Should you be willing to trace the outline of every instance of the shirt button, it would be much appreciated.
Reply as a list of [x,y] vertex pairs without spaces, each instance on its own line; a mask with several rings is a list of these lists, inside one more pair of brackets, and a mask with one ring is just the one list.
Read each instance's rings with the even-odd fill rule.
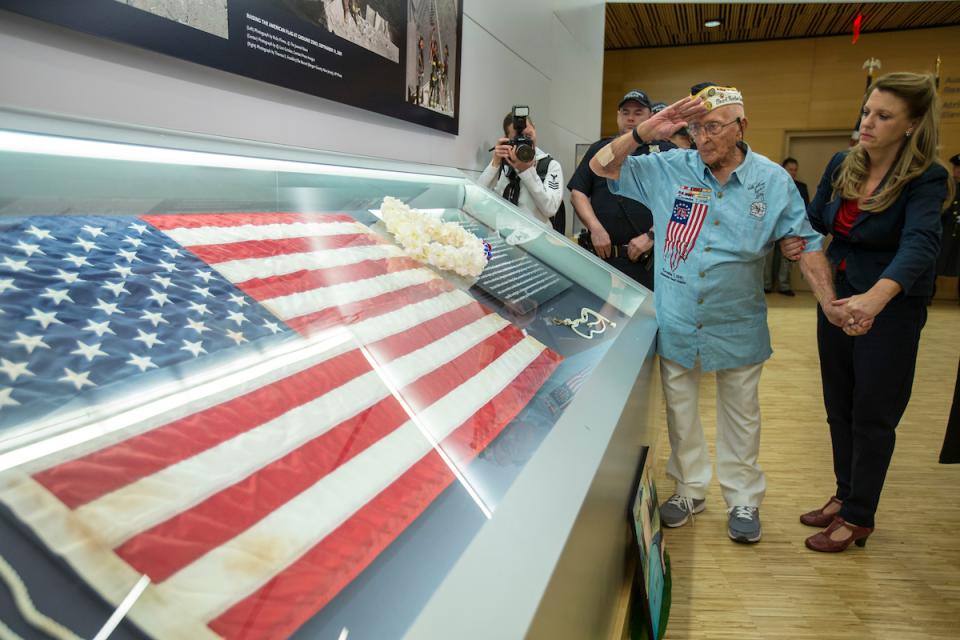
[[722,192],[718,192],[717,197],[721,199],[723,198],[723,192],[721,191]]
[[707,252],[711,252],[712,250],[712,248],[708,246],[709,247],[705,247],[704,251]]
[[704,299],[703,298],[699,298],[698,300],[698,304],[701,305],[704,303]]
[[704,278],[705,276],[705,272],[700,272],[699,275],[700,278]]
[[713,222],[714,225],[720,225],[720,221],[719,219],[715,219]]
[[697,326],[697,330],[702,329],[703,326],[702,323],[698,323]]

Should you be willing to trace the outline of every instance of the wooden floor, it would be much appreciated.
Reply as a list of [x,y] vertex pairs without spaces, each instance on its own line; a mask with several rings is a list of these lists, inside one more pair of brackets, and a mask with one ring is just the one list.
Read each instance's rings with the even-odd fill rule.
[[[715,475],[705,510],[692,525],[665,531],[673,568],[673,604],[666,638],[674,640],[688,639],[922,639],[960,639],[960,465],[937,465],[960,354],[960,308],[955,301],[934,304],[924,331],[911,403],[898,429],[898,442],[877,515],[877,529],[864,549],[853,547],[841,554],[819,554],[806,550],[802,540],[816,531],[797,522],[801,512],[821,506],[834,490],[829,439],[822,402],[815,337],[815,306],[809,294],[792,299],[775,294],[768,297],[775,355],[765,366],[760,389],[763,420],[760,462],[767,475],[768,490],[760,512],[764,537],[758,545],[738,545],[727,539],[725,509]],[[714,379],[705,376],[700,408],[713,457],[715,417]],[[662,500],[675,488],[664,472],[669,449],[664,427],[657,450],[657,481]]]

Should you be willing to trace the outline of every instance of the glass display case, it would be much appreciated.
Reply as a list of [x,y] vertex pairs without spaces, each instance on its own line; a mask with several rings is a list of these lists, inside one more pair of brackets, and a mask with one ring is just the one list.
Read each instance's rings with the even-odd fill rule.
[[[10,591],[0,590],[0,620],[22,637],[38,637],[38,625],[57,637],[174,638],[450,638],[579,637],[584,624],[603,636],[623,573],[627,511],[642,446],[649,443],[655,325],[651,294],[456,170],[0,110],[0,550]],[[475,236],[483,241],[481,273],[444,268],[464,263]],[[33,605],[13,602],[19,578],[43,619],[28,620]]]

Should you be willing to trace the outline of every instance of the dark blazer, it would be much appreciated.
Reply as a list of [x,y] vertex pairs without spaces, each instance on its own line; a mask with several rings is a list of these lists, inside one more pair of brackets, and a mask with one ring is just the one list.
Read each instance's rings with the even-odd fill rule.
[[[860,292],[868,291],[881,277],[898,282],[906,296],[930,297],[933,293],[941,233],[940,215],[947,192],[947,171],[935,162],[922,174],[905,186],[899,196],[886,211],[865,213],[858,217],[847,238],[834,236],[827,250],[827,258],[836,266],[846,259],[846,277],[850,284]],[[833,198],[832,180],[847,152],[836,153],[829,163],[817,188],[816,194],[808,209],[808,217],[814,229],[825,235],[833,233],[834,220],[841,204],[840,197]]]

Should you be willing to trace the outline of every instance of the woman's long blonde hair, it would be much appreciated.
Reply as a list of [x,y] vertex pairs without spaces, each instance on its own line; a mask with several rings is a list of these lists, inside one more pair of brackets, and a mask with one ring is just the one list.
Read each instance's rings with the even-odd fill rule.
[[[889,92],[906,102],[909,118],[917,121],[910,136],[906,136],[889,175],[877,191],[864,199],[860,207],[863,211],[879,212],[887,209],[897,199],[904,188],[910,181],[921,175],[935,162],[939,163],[938,154],[938,127],[940,110],[933,75],[902,72],[883,75],[871,85],[864,98],[863,106],[874,90]],[[834,195],[846,199],[859,199],[869,175],[870,159],[864,148],[858,143],[846,156],[833,180]],[[952,201],[954,184],[948,173],[948,195],[945,206]]]

